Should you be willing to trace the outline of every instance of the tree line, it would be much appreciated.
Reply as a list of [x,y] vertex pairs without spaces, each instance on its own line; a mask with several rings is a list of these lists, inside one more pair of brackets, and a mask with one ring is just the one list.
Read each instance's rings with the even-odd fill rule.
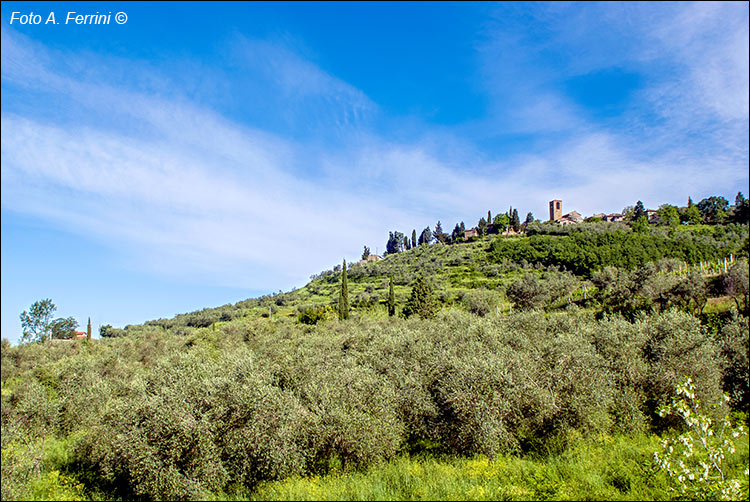
[[[658,225],[672,227],[684,224],[690,225],[707,224],[712,225],[732,223],[747,224],[750,219],[750,199],[745,198],[741,191],[737,193],[734,206],[730,206],[726,198],[719,196],[710,196],[695,204],[689,196],[686,206],[680,207],[669,204],[662,204],[656,212]],[[463,221],[457,223],[450,234],[444,232],[441,221],[437,221],[434,231],[428,225],[418,235],[416,229],[412,230],[411,237],[399,231],[390,231],[385,254],[394,254],[433,243],[452,244],[466,242],[466,227]],[[511,230],[515,233],[530,229],[537,234],[542,223],[534,218],[531,212],[527,213],[525,220],[521,223],[517,209],[511,207],[506,213],[493,216],[488,209],[486,220],[483,215],[476,224],[477,237],[501,233]],[[646,209],[642,201],[638,200],[633,206],[626,206],[622,211],[623,219],[635,232],[643,232],[648,228],[649,222]],[[366,245],[362,258],[366,260],[370,253]],[[590,217],[585,220],[589,222],[601,220],[601,217]]]
[[[448,244],[453,244],[466,241],[466,227],[464,222],[457,223],[450,235],[443,230],[441,221],[437,221],[434,231],[428,226],[424,228],[418,236],[415,228],[411,233],[411,238],[399,231],[391,231],[386,245],[386,254],[392,254],[435,243]],[[486,218],[482,217],[477,221],[476,230],[479,237],[499,233],[511,230],[517,233],[521,231],[523,226],[534,221],[533,213],[528,212],[523,225],[520,220],[518,210],[512,207],[505,213],[496,215],[493,219],[490,209]],[[366,248],[366,254],[369,254],[369,248]]]

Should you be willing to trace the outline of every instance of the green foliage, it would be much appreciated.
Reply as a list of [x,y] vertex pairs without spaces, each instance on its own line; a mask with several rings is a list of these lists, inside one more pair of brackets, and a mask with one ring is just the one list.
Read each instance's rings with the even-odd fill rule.
[[[676,385],[676,395],[670,404],[659,408],[659,416],[675,415],[683,421],[688,430],[676,438],[667,437],[661,442],[662,452],[654,452],[654,460],[657,467],[666,471],[671,482],[670,490],[684,498],[692,500],[740,500],[742,496],[740,480],[726,477],[726,453],[735,453],[734,439],[747,434],[743,426],[733,427],[728,416],[724,416],[715,426],[711,418],[703,413],[701,402],[696,396],[696,389],[691,378],[687,377]],[[724,396],[725,400],[729,402],[729,396]],[[744,475],[748,474],[746,469]]]
[[28,312],[24,311],[20,315],[23,332],[22,339],[23,342],[36,342],[49,340],[51,337],[51,317],[56,308],[50,299],[43,299],[32,304]]
[[724,293],[732,297],[736,304],[738,312],[748,315],[750,303],[750,277],[748,269],[748,263],[739,261],[730,266],[723,280],[723,285]]
[[312,325],[316,324],[320,321],[325,320],[330,312],[330,308],[326,307],[318,306],[320,307],[314,307],[304,308],[298,313],[297,318],[297,322],[305,324]]
[[[638,200],[635,206],[634,205],[632,220],[635,223],[642,218],[646,216],[646,213],[644,205],[642,201]],[[646,222],[647,224],[647,219]]]
[[[529,237],[503,236],[450,246],[422,246],[375,263],[337,266],[314,276],[307,287],[120,329],[102,325],[100,344],[2,345],[3,498],[201,499],[227,496],[246,497],[254,487],[276,486],[277,480],[345,479],[364,469],[386,469],[405,452],[431,451],[451,456],[457,479],[451,486],[416,491],[424,480],[454,479],[435,466],[427,477],[388,474],[404,491],[430,498],[457,498],[471,492],[473,498],[667,498],[666,473],[650,473],[650,465],[642,463],[645,446],[612,440],[610,434],[669,430],[680,422],[655,412],[669,402],[679,375],[692,373],[704,403],[726,390],[733,410],[748,410],[747,318],[735,310],[695,318],[709,296],[727,292],[724,275],[705,276],[685,264],[732,254],[747,243],[747,229],[739,225],[655,227],[640,235],[623,224],[596,222],[571,227],[533,223]],[[343,295],[344,280],[354,299],[350,322],[320,322]],[[747,453],[731,456],[732,477],[747,464]],[[385,317],[409,297],[404,319]],[[597,289],[590,291],[580,275],[590,275]],[[520,308],[544,308],[546,312],[515,312]],[[388,498],[390,492],[382,488],[373,498]],[[514,303],[513,313],[506,315],[508,300]]]
[[49,326],[52,339],[70,339],[75,337],[77,326],[78,328],[78,323],[72,316],[67,318],[59,318],[52,321]]
[[101,338],[113,337],[126,336],[126,331],[122,329],[114,328],[111,325],[107,324],[105,325],[101,325],[99,332]]
[[350,308],[349,304],[348,291],[347,270],[346,261],[344,260],[343,262],[341,284],[341,288],[338,305],[338,312],[340,320],[345,320],[349,318],[349,312]]
[[397,232],[389,232],[389,238],[386,245],[386,250],[385,254],[394,254],[399,252],[403,250],[403,241],[404,237],[401,232],[395,231]]
[[686,210],[685,217],[685,221],[690,224],[694,225],[698,225],[702,222],[703,218],[700,211],[697,206],[691,204]]
[[389,317],[395,316],[396,310],[396,301],[395,297],[394,288],[393,276],[390,276],[389,281],[389,291],[387,303],[388,307],[388,313]]
[[403,309],[403,315],[407,318],[411,316],[416,315],[423,319],[427,319],[434,318],[440,308],[435,299],[430,285],[423,277],[419,277],[413,288],[410,296]]
[[523,309],[538,309],[543,308],[549,298],[549,293],[547,289],[536,274],[527,273],[520,279],[511,284],[508,288],[507,295],[516,307]]
[[478,220],[477,227],[476,227],[479,232],[479,234],[483,236],[487,234],[488,224],[484,217],[483,217]]
[[[647,436],[602,435],[595,438],[575,441],[564,453],[541,458],[505,455],[491,460],[483,455],[469,458],[447,455],[400,456],[387,463],[373,466],[362,472],[334,473],[324,476],[297,477],[262,484],[255,492],[244,494],[244,498],[255,500],[670,500],[666,476],[663,472],[654,472],[645,460],[658,445],[658,437]],[[741,473],[739,454],[731,457],[732,472]],[[738,452],[747,450],[738,442]]]
[[579,229],[569,230],[567,235],[535,235],[521,239],[509,239],[497,238],[492,242],[488,251],[488,258],[497,264],[504,261],[538,263],[545,266],[554,265],[562,267],[579,275],[589,276],[595,271],[608,266],[630,269],[664,258],[674,258],[690,264],[721,258],[738,252],[741,240],[747,233],[747,229],[738,226],[720,239],[705,235],[695,235],[691,233],[680,233],[672,237],[655,233],[639,233],[623,231],[598,231],[607,227],[605,222],[601,228],[596,224],[578,224]]
[[728,202],[724,197],[718,196],[712,196],[702,200],[696,205],[702,216],[704,222],[717,224],[718,223],[722,223],[726,217],[726,211],[728,207]]
[[677,227],[680,223],[680,216],[679,211],[677,207],[669,204],[664,204],[660,206],[657,212],[659,219],[660,224],[672,227]]
[[432,235],[436,242],[440,243],[445,244],[449,241],[449,235],[443,232],[442,226],[439,220],[436,225],[435,229]]
[[601,303],[603,311],[609,313],[620,313],[631,319],[640,311],[662,311],[674,307],[690,312],[700,312],[705,304],[708,296],[708,283],[697,271],[683,276],[674,273],[675,264],[669,260],[661,260],[654,263],[649,263],[631,272],[613,267],[606,267],[593,275],[592,282],[598,289],[597,298]]
[[419,245],[421,246],[425,246],[430,244],[432,239],[432,234],[428,225],[422,232],[419,237],[418,244]]
[[517,209],[513,208],[511,216],[510,214],[510,225],[514,231],[519,232],[521,228],[520,221]]
[[735,199],[735,205],[733,215],[733,222],[740,224],[747,224],[750,220],[750,199],[744,197],[742,193],[739,191]]
[[460,224],[457,223],[452,232],[450,238],[450,242],[453,244],[464,241],[464,230],[462,230]]
[[463,296],[462,301],[465,305],[468,311],[480,317],[483,317],[489,314],[497,305],[497,298],[495,293],[485,289],[476,289],[471,291],[470,291]]
[[[637,430],[660,424],[652,411],[669,400],[677,375],[700,368],[695,378],[707,398],[721,390],[723,368],[743,365],[739,359],[724,363],[720,351],[691,315],[671,312],[645,316],[632,323],[616,316],[597,320],[591,316],[526,312],[505,316],[478,316],[454,310],[435,319],[357,318],[347,323],[296,324],[290,319],[234,320],[213,331],[208,327],[177,336],[156,326],[130,327],[128,337],[102,339],[99,344],[81,344],[2,346],[3,498],[27,498],[19,490],[57,470],[64,486],[70,478],[84,484],[84,494],[105,493],[105,498],[204,499],[207,493],[229,493],[233,486],[251,488],[262,482],[338,470],[347,473],[392,459],[419,444],[435,444],[449,454],[501,456],[516,452],[556,455],[575,446],[577,437],[590,438],[616,430]],[[561,494],[564,478],[542,474],[529,476],[528,494]],[[43,437],[50,453],[53,437],[67,445],[36,467]],[[627,477],[632,470],[607,477],[622,486],[637,481]],[[723,335],[733,340],[744,326],[738,323],[735,333],[725,325]],[[491,306],[498,292],[477,290]]]
[[493,225],[498,233],[504,232],[509,226],[511,222],[510,217],[506,214],[499,214],[501,215],[496,215],[493,221]]
[[722,383],[724,392],[730,396],[730,403],[733,409],[740,410],[750,415],[750,363],[749,359],[750,347],[749,339],[750,335],[750,326],[748,322],[748,317],[740,316],[723,325],[718,332],[717,337],[721,356],[723,375]]
[[648,232],[648,221],[647,216],[643,215],[638,217],[633,221],[632,226],[633,232],[639,233],[643,234]]

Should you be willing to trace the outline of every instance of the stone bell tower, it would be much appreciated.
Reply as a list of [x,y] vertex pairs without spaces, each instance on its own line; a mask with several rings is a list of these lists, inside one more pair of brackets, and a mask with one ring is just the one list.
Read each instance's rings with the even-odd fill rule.
[[556,221],[562,217],[562,200],[553,200],[549,202],[549,209],[550,221]]

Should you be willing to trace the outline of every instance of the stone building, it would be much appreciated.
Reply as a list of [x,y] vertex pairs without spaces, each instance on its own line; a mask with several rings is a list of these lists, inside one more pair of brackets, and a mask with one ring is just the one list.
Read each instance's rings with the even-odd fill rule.
[[559,220],[562,216],[562,200],[553,200],[549,202],[549,207],[550,221],[555,221]]

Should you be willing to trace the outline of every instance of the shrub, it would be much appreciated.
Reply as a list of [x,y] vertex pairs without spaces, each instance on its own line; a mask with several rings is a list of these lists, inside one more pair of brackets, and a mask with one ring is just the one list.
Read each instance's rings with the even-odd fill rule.
[[[691,315],[682,312],[670,311],[668,312],[641,318],[636,324],[645,336],[644,357],[648,365],[648,375],[646,379],[645,398],[646,412],[654,418],[657,408],[668,403],[681,375],[692,373],[694,381],[698,387],[699,397],[705,402],[709,402],[712,396],[721,395],[722,376],[718,349],[715,343],[703,332],[697,319]],[[659,427],[675,426],[670,420],[655,421]]]
[[719,343],[723,368],[723,389],[730,397],[730,405],[735,409],[750,414],[750,371],[748,357],[750,346],[749,342],[750,328],[747,317],[739,316],[721,327],[719,335]]
[[[740,482],[736,479],[728,479],[725,475],[724,461],[726,453],[734,453],[734,447],[730,439],[746,434],[743,426],[733,427],[727,415],[714,426],[712,419],[703,413],[701,402],[696,396],[696,389],[691,378],[687,377],[676,385],[676,395],[669,404],[659,408],[659,416],[673,415],[682,421],[688,430],[676,438],[667,437],[662,442],[662,453],[654,452],[654,460],[657,467],[666,471],[672,483],[671,490],[691,499],[704,499],[741,500]],[[724,400],[729,402],[729,397],[724,394]],[[749,474],[746,468],[745,475]]]
[[466,307],[468,311],[480,317],[483,317],[492,311],[496,304],[496,295],[485,289],[480,289],[478,290],[472,290],[463,295],[462,301]]
[[506,293],[509,299],[520,309],[542,309],[548,300],[549,296],[548,290],[542,283],[536,274],[528,273],[509,286]]
[[297,322],[300,323],[311,325],[317,324],[320,321],[326,319],[331,310],[329,307],[324,307],[321,306],[317,307],[311,307],[302,309],[299,313],[297,317]]

